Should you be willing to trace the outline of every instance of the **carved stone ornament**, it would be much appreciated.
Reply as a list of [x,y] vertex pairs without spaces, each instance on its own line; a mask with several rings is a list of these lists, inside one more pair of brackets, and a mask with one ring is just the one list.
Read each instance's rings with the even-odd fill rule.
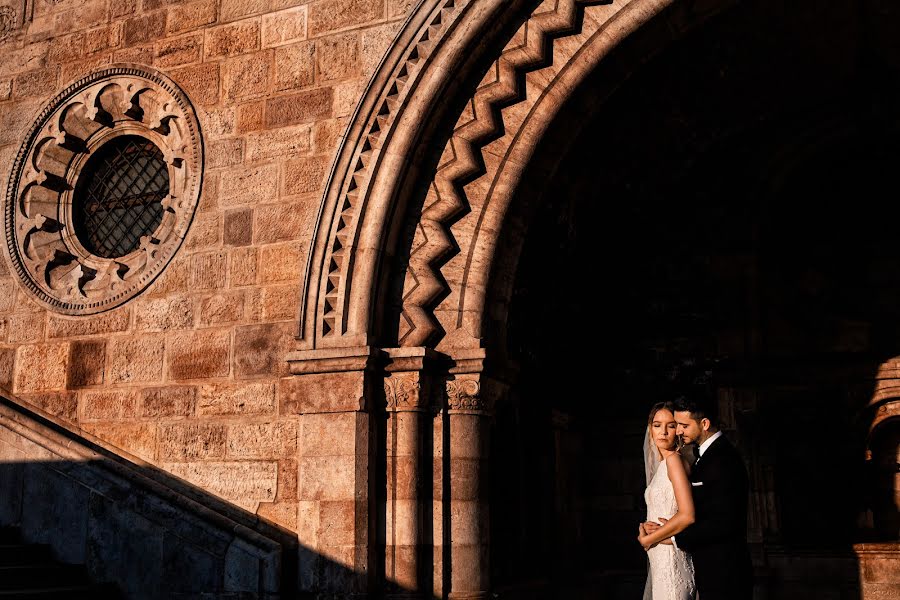
[[[203,159],[203,150],[197,118],[187,97],[171,80],[155,70],[129,65],[116,65],[88,75],[69,86],[45,107],[28,133],[14,162],[4,205],[7,256],[25,287],[38,302],[57,312],[73,315],[93,314],[119,306],[149,286],[171,260],[186,235],[199,200]],[[168,193],[161,201],[162,218],[151,234],[141,236],[139,245],[121,256],[101,257],[87,250],[77,235],[73,221],[73,198],[80,175],[91,157],[106,144],[124,135],[149,141],[159,150],[168,172]]]
[[463,380],[451,380],[446,383],[446,390],[449,410],[453,411],[474,412],[489,412],[491,408],[481,395],[481,385],[477,380],[465,379]]
[[5,6],[0,8],[0,42],[4,41],[11,36],[16,27],[17,21],[16,11],[11,7]]
[[421,390],[421,386],[417,375],[394,374],[384,380],[384,387],[387,409],[392,411],[401,410],[415,410],[424,408],[422,401]]

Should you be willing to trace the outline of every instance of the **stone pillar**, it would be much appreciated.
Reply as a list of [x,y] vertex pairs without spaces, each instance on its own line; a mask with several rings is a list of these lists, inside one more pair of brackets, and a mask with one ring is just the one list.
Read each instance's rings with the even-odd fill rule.
[[443,483],[449,486],[449,500],[450,588],[448,598],[456,600],[489,598],[490,583],[489,547],[490,543],[488,467],[489,463],[489,429],[493,408],[492,393],[486,393],[482,371],[484,354],[483,349],[453,356],[453,363],[446,385],[446,406],[449,424],[449,456],[445,457],[449,464],[449,480]]
[[299,585],[302,593],[326,595],[330,598],[349,598],[367,594],[373,587],[374,569],[374,479],[373,475],[374,437],[370,401],[381,396],[381,351],[370,347],[297,351],[287,356],[293,376],[281,380],[280,413],[299,415],[299,484],[298,533],[300,548]]
[[384,381],[386,408],[386,480],[385,569],[386,593],[388,598],[423,598],[429,588],[431,561],[425,559],[427,536],[426,528],[430,496],[431,464],[425,469],[425,442],[429,437],[430,396],[433,388],[432,379],[426,370],[434,362],[435,352],[425,348],[399,348],[386,350],[389,360]]

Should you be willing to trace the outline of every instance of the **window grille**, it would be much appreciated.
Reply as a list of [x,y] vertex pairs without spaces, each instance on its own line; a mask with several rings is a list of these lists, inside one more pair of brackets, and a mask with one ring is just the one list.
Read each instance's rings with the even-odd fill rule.
[[116,258],[124,256],[139,248],[141,237],[153,234],[161,223],[164,210],[161,201],[169,192],[169,174],[162,152],[150,141],[140,136],[120,136],[106,143],[90,158],[79,179],[73,199],[73,223],[77,237],[87,251],[104,258]]

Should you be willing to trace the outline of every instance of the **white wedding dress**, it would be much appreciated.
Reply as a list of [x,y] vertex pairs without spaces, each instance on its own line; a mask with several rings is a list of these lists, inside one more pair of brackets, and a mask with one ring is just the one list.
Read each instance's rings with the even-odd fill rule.
[[[659,544],[648,551],[649,565],[648,577],[643,600],[693,600],[697,594],[694,579],[694,568],[690,555],[672,545]],[[673,487],[669,478],[666,461],[662,461],[658,465],[644,494],[647,506],[647,520],[659,523],[660,518],[670,519],[678,510]]]

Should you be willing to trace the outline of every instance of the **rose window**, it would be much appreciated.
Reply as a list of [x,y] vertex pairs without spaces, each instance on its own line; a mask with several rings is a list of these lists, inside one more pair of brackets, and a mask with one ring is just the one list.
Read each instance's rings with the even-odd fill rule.
[[202,165],[202,148],[196,116],[185,95],[167,77],[148,69],[125,66],[108,68],[71,85],[44,109],[26,139],[15,161],[4,207],[8,256],[24,285],[37,301],[57,311],[69,314],[91,314],[119,306],[142,291],[162,272],[184,239],[198,203]]

